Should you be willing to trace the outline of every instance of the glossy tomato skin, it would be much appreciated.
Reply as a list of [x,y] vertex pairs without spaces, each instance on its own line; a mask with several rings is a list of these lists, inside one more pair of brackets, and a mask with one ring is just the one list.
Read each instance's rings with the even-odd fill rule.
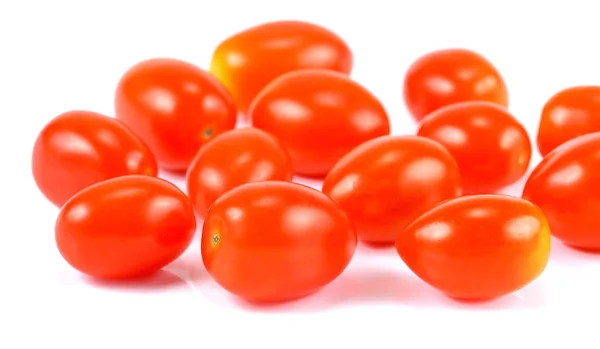
[[273,180],[282,181],[291,181],[293,177],[293,166],[289,155],[277,138],[259,129],[247,127],[228,131],[216,137],[210,142],[201,148],[191,165],[187,173],[187,192],[193,203],[197,213],[203,217],[208,208],[215,200],[226,192],[242,184],[253,182]]
[[225,289],[243,299],[253,302],[278,302],[302,297],[317,291],[338,277],[349,263],[357,246],[357,237],[353,226],[345,213],[329,197],[314,189],[297,183],[275,181],[244,184],[224,194],[209,208],[202,231],[201,251],[205,267],[215,280]]
[[523,192],[523,198],[531,201],[540,206],[547,216],[551,229],[552,234],[566,244],[577,248],[591,250],[600,250],[600,217],[597,206],[600,201],[600,188],[598,184],[600,180],[600,160],[598,156],[600,147],[600,132],[596,132],[577,137],[562,144],[546,155],[533,171],[526,182]]
[[301,69],[326,69],[348,74],[352,71],[353,59],[352,53],[349,47],[338,35],[327,29],[314,24],[300,21],[276,21],[266,23],[249,28],[226,39],[216,48],[211,61],[210,71],[226,86],[233,96],[240,111],[246,113],[252,101],[261,90],[276,77],[288,72]]
[[32,155],[32,173],[37,186],[44,196],[57,207],[61,207],[70,197],[84,188],[101,181],[119,176],[136,174],[156,176],[158,171],[155,158],[146,145],[127,127],[116,119],[90,111],[76,110],[63,113],[50,120],[40,132],[35,142]]
[[460,169],[463,186],[463,192],[467,194],[477,194],[494,193],[520,179],[527,171],[531,157],[531,143],[525,128],[505,108],[489,102],[478,101],[458,103],[441,108],[427,116],[421,123],[417,135],[433,139],[446,147],[456,160]]
[[186,171],[199,148],[215,136],[234,127],[237,119],[237,112],[232,98],[218,80],[203,70],[187,62],[168,58],[154,58],[139,63],[128,69],[119,82],[115,97],[116,117],[121,120],[142,138],[156,156],[160,168],[175,171]]
[[366,141],[390,133],[390,125],[386,111],[377,98],[366,89],[345,75],[335,72],[323,70],[303,70],[284,74],[269,84],[255,100],[250,109],[250,115],[253,125],[278,137],[290,153],[297,174],[313,177],[324,177],[337,161],[353,148]]
[[600,86],[573,86],[560,91],[550,98],[546,103],[542,111],[537,137],[537,144],[540,154],[544,156],[561,144],[569,140],[582,135],[595,132],[600,132]]
[[340,160],[325,178],[322,190],[344,209],[356,227],[359,238],[364,242],[393,244],[401,230],[415,218],[440,202],[457,197],[461,194],[461,184],[458,166],[448,151],[436,142],[423,137],[411,136],[382,136],[359,145]]
[[446,201],[427,212],[408,225],[398,237],[396,247],[399,255],[410,269],[424,281],[451,297],[466,300],[484,300],[496,298],[510,293],[522,288],[537,278],[546,267],[550,251],[550,234],[547,220],[540,208],[525,200],[515,197],[492,194],[466,196]]
[[427,53],[411,64],[404,78],[404,99],[408,109],[415,120],[419,121],[432,112],[444,106],[460,102],[471,101],[488,101],[504,106],[508,106],[508,94],[506,85],[503,78],[495,67],[483,56],[473,51],[465,49],[444,49]]
[[196,229],[196,223],[192,204],[182,191],[169,182],[153,177],[133,175],[110,179],[91,186],[76,194],[63,206],[56,221],[55,232],[57,247],[64,258],[72,267],[89,276],[104,279],[122,279],[146,276],[164,267],[184,252],[191,242]]

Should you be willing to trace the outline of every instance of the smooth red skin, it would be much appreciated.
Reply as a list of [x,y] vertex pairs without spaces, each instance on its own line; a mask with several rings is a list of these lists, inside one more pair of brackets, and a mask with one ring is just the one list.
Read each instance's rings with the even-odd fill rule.
[[249,127],[226,131],[201,148],[191,165],[187,173],[187,192],[193,203],[197,213],[202,217],[214,201],[226,192],[238,186],[246,183],[272,180],[291,181],[293,177],[293,168],[290,156],[275,137],[261,130]]
[[[201,248],[204,265],[212,277],[225,289],[243,299],[253,302],[278,302],[302,297],[313,293],[333,281],[346,268],[354,254],[357,244],[357,237],[353,226],[345,213],[332,200],[322,193],[309,187],[291,182],[269,181],[244,184],[224,194],[209,208],[203,228]],[[213,243],[218,233],[218,243]]]
[[119,82],[115,97],[116,117],[125,123],[142,138],[156,156],[160,168],[175,171],[185,171],[201,146],[220,133],[234,128],[237,118],[237,112],[232,98],[219,81],[207,72],[189,63],[173,59],[156,58],[141,62],[128,69]]
[[575,86],[560,91],[550,98],[546,103],[543,108],[539,125],[537,137],[537,146],[539,151],[542,156],[546,155],[555,148],[569,140],[582,135],[595,132],[600,132],[600,86]]
[[547,266],[550,250],[550,234],[547,220],[540,208],[531,203],[516,197],[490,194],[483,195],[465,196],[444,202],[421,216],[406,227],[399,236],[396,244],[397,252],[409,268],[424,281],[451,297],[464,300],[486,300],[496,298],[519,290],[537,278]]
[[508,107],[508,94],[506,85],[503,78],[498,71],[486,58],[475,52],[465,49],[441,49],[424,55],[411,64],[404,78],[404,100],[409,111],[415,120],[419,121],[432,112],[444,106],[460,102],[471,101],[487,101]]
[[429,138],[438,142],[448,149],[458,164],[462,178],[463,194],[477,194],[494,193],[522,178],[529,166],[532,151],[529,137],[524,127],[504,108],[493,103],[480,101],[459,103],[442,108],[434,112],[423,120],[418,130],[417,135]]
[[153,177],[132,175],[111,179],[88,187],[71,198],[62,208],[56,221],[55,232],[57,246],[62,256],[72,267],[89,276],[104,279],[122,279],[140,277],[154,273],[174,260],[185,251],[192,241],[196,228],[196,222],[191,202],[179,189],[169,182]]
[[353,62],[353,56],[349,47],[338,35],[327,29],[317,25],[300,21],[275,21],[252,27],[233,35],[219,44],[213,55],[210,70],[228,89],[234,98],[239,109],[242,113],[246,113],[251,103],[258,93],[274,79],[283,74],[294,70],[315,68],[332,70],[347,74],[351,73]]
[[250,109],[250,115],[253,125],[278,137],[290,153],[297,174],[313,177],[324,177],[339,159],[355,147],[371,139],[390,133],[390,124],[386,111],[377,98],[366,89],[343,74],[324,70],[302,70],[288,73],[279,77],[266,87],[255,100]]
[[146,145],[128,128],[118,120],[98,113],[87,111],[70,111],[59,115],[53,119],[42,129],[35,142],[32,155],[32,173],[37,186],[44,196],[57,207],[61,207],[68,199],[81,190],[91,185],[107,179],[126,175],[139,174],[156,176],[158,172],[156,160]]
[[357,147],[341,159],[325,178],[322,191],[339,204],[346,212],[356,227],[359,239],[366,242],[381,244],[393,244],[401,230],[415,218],[440,202],[459,196],[461,192],[460,176],[457,164],[448,151],[439,144],[424,137],[408,136],[384,136],[364,143]]
[[546,155],[533,171],[526,182],[522,197],[538,205],[545,213],[550,224],[552,234],[566,244],[577,248],[591,250],[600,250],[600,215],[598,210],[600,203],[600,161],[599,153],[600,147],[600,133],[596,132],[577,137],[562,144]]

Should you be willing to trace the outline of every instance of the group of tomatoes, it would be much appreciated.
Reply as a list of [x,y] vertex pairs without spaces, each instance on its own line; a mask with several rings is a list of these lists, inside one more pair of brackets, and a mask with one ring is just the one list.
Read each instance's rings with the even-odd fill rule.
[[[526,130],[509,111],[507,87],[501,75],[485,57],[467,49],[448,49],[431,52],[414,61],[404,78],[404,98],[408,111],[419,125],[417,135],[391,135],[388,114],[376,96],[349,76],[353,65],[352,51],[341,38],[326,28],[301,21],[278,21],[255,26],[227,38],[215,50],[209,72],[177,59],[149,59],[130,68],[122,77],[115,92],[115,118],[88,111],[69,111],[54,118],[42,129],[33,148],[32,168],[37,187],[60,211],[54,228],[59,252],[72,267],[92,277],[118,279],[150,275],[178,258],[191,245],[198,221],[202,221],[201,254],[206,269],[218,284],[238,297],[257,302],[284,301],[312,294],[342,274],[354,255],[358,242],[395,246],[400,257],[419,278],[453,298],[475,300],[492,299],[520,289],[538,277],[546,267],[550,250],[550,233],[575,248],[600,250],[600,133],[600,87],[584,86],[565,89],[551,98],[543,108],[536,145],[543,157],[528,179],[522,197],[495,194],[526,175],[533,148]],[[186,193],[158,176],[158,168],[186,175]],[[321,191],[292,181],[295,175],[324,179]],[[238,128],[238,115],[251,125]]]

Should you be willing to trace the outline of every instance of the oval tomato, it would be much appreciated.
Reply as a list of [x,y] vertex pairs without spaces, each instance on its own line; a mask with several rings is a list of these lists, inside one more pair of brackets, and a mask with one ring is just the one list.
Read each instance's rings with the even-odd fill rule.
[[517,181],[526,173],[531,157],[531,145],[529,137],[524,127],[505,108],[489,102],[464,102],[447,106],[432,113],[422,121],[417,134],[434,140],[445,146],[457,161],[461,175],[464,193],[475,194],[495,192]]
[[531,174],[527,181],[523,191],[523,197],[533,202],[542,208],[546,215],[550,224],[552,234],[568,245],[584,249],[600,250],[600,217],[596,204],[600,202],[600,188],[598,184],[600,180],[600,133],[597,132],[577,137],[562,144],[549,153],[538,165]]
[[168,170],[185,171],[200,147],[216,135],[233,128],[236,124],[237,112],[232,98],[219,81],[208,73],[193,65],[179,60],[158,58],[144,61],[135,65],[126,72],[119,82],[116,93],[116,116],[125,123],[144,140],[155,155],[160,167]]
[[249,28],[230,37],[220,43],[213,54],[210,70],[230,91],[240,111],[246,113],[252,101],[261,90],[275,78],[290,71],[308,68],[328,69],[348,74],[352,70],[353,58],[349,47],[339,36],[327,29],[310,23],[299,21],[277,21],[263,24]]
[[415,120],[419,121],[430,113],[444,106],[460,102],[471,101],[488,101],[504,106],[508,106],[508,94],[506,84],[498,71],[486,58],[475,52],[465,49],[443,49],[427,53],[411,64],[404,78],[404,98],[408,109]]
[[107,179],[130,174],[139,174],[156,176],[158,171],[155,158],[144,143],[123,124],[118,120],[98,113],[87,111],[69,111],[54,117],[42,130],[35,141],[32,157],[32,173],[37,186],[44,196],[55,205],[60,207],[74,194],[91,185]]
[[363,142],[390,133],[390,126],[387,114],[379,100],[366,89],[343,74],[325,70],[302,70],[285,74],[276,79],[265,88],[255,100],[250,109],[250,115],[253,125],[278,137],[290,153],[297,174],[318,177],[324,176],[342,156]]
[[269,302],[290,300],[311,294],[334,280],[349,264],[357,245],[356,231],[344,212],[332,200],[322,193],[309,187],[291,182],[268,181],[244,184],[224,194],[209,208],[202,231],[201,252],[206,269],[223,288],[244,299],[255,302]]
[[399,255],[413,272],[424,281],[453,298],[469,300],[485,300],[502,296],[522,288],[537,278],[546,267],[550,251],[550,234],[547,220],[540,208],[525,200],[509,196],[488,194],[461,197],[444,202],[421,216],[411,223],[399,234],[396,246]]
[[440,202],[459,196],[461,192],[460,179],[458,167],[451,155],[439,144],[426,138],[413,136],[384,136],[369,141],[357,147],[341,159],[325,178],[322,191],[336,201],[346,212],[355,225],[359,238],[364,241],[376,243],[394,243],[400,231],[412,220]]
[[575,86],[560,91],[549,99],[544,106],[541,116],[537,137],[537,143],[540,154],[544,156],[561,144],[580,135],[596,132],[600,132],[600,86]]
[[71,266],[83,273],[93,277],[113,279],[133,278],[150,274],[169,264],[185,251],[191,242],[196,229],[196,223],[192,204],[183,192],[169,182],[154,177],[131,175],[111,179],[92,185],[73,196],[62,208],[56,222],[55,230],[57,247],[64,258]]
[[214,138],[214,140],[202,147],[196,156],[187,173],[187,191],[198,213],[203,216],[210,205],[220,196],[233,188],[245,183],[272,180],[291,181],[293,177],[293,168],[289,155],[274,136],[255,128],[248,127],[228,131]]

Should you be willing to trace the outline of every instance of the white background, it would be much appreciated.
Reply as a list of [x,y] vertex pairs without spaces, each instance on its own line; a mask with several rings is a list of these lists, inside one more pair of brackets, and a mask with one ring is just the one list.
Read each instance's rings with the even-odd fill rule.
[[[341,348],[352,345],[368,348],[437,348],[455,345],[462,348],[540,348],[549,342],[563,348],[597,348],[597,314],[600,310],[600,256],[575,252],[553,240],[551,260],[544,275],[520,292],[486,304],[468,305],[449,300],[411,274],[392,250],[374,250],[361,247],[346,273],[322,291],[299,302],[268,308],[249,308],[216,287],[202,267],[197,239],[183,257],[144,284],[101,284],[82,277],[62,260],[54,244],[54,221],[58,211],[39,194],[31,176],[30,163],[33,141],[44,124],[57,114],[72,109],[87,109],[113,115],[113,93],[120,75],[137,61],[161,55],[184,59],[207,69],[213,49],[221,40],[239,30],[269,20],[300,19],[322,24],[340,34],[354,50],[355,64],[352,76],[379,96],[392,118],[394,134],[413,133],[414,126],[402,102],[402,77],[410,62],[431,50],[449,47],[469,47],[487,56],[503,74],[510,90],[510,110],[526,125],[534,142],[539,114],[544,103],[555,91],[576,84],[600,84],[599,9],[593,8],[597,1],[466,1],[452,0],[286,1],[228,0],[164,1],[124,1],[0,0],[0,155],[2,171],[0,185],[0,348],[159,348]],[[520,194],[521,182],[507,192]]]

